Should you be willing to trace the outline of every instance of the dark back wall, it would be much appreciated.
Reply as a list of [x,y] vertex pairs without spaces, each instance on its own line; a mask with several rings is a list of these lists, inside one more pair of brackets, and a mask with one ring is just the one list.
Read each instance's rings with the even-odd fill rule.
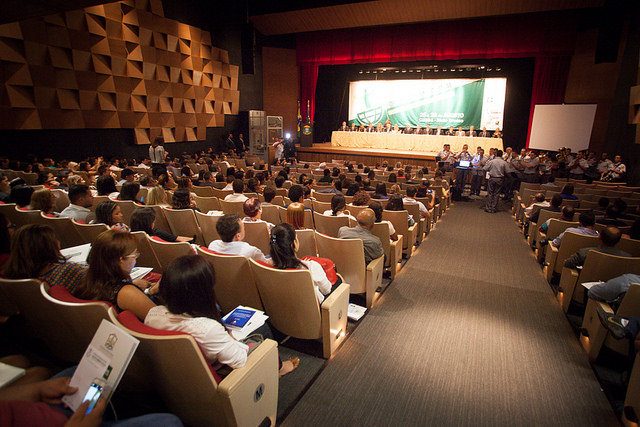
[[[40,157],[51,157],[57,160],[65,158],[76,160],[83,157],[103,155],[107,157],[117,156],[138,158],[148,153],[148,145],[134,145],[133,129],[76,129],[74,130],[0,130],[0,155],[18,159],[23,158],[28,154]],[[173,1],[163,1],[165,16],[210,32],[213,46],[228,50],[230,64],[241,65],[241,35],[246,16],[245,5],[241,2],[214,2],[203,0],[183,0],[179,2]],[[238,85],[240,93],[240,111],[252,109],[263,110],[262,93],[262,62],[260,45],[261,41],[259,34],[256,38],[255,61],[255,74],[245,74],[241,66]],[[247,135],[247,130],[238,129],[238,116],[226,116],[224,127],[207,129],[207,137],[206,141],[174,143],[165,144],[167,151],[172,154],[197,151],[211,147],[218,149],[229,133],[243,132]]]
[[[348,119],[349,97],[349,81],[375,79],[375,74],[359,74],[359,70],[366,70],[368,66],[378,68],[387,66],[391,68],[415,68],[420,66],[437,64],[441,67],[446,65],[453,66],[467,62],[429,61],[431,62],[405,62],[320,66],[316,91],[316,104],[314,130],[314,142],[330,142],[332,131],[337,129],[343,121]],[[486,72],[483,76],[475,72],[425,73],[425,78],[460,78],[507,77],[507,83],[503,132],[505,136],[503,142],[505,147],[509,146],[518,150],[526,145],[534,68],[534,58],[517,59],[475,60],[468,63],[481,63],[491,68],[500,67],[501,71]],[[402,78],[411,79],[410,73],[377,74],[378,79]]]

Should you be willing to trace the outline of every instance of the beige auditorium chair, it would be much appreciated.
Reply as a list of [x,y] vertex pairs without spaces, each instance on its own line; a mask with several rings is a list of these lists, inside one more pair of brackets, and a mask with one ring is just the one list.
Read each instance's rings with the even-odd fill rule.
[[421,216],[419,207],[417,204],[405,203],[404,206],[405,210],[414,218],[417,227],[416,234],[417,237],[415,243],[420,244],[425,236],[425,234],[428,234],[431,223],[431,218],[425,218]]
[[137,249],[140,254],[139,258],[137,260],[136,264],[141,267],[147,267],[152,268],[154,273],[162,273],[164,269],[154,251],[152,247],[147,234],[143,231],[139,231],[130,233],[136,238],[137,245]]
[[[248,357],[247,362],[242,368],[235,369],[222,380],[207,361],[198,344],[191,335],[181,332],[159,330],[146,326],[128,311],[117,314],[112,308],[109,313],[113,323],[122,328],[140,341],[129,367],[123,378],[123,383],[138,383],[141,388],[151,386],[171,413],[179,417],[184,424],[195,427],[216,426],[274,426],[276,421],[278,392],[278,359],[277,342],[267,339],[255,348]],[[126,377],[137,374],[137,378],[131,381]]]
[[281,270],[266,266],[250,260],[252,269],[260,295],[271,324],[279,331],[284,334],[295,338],[311,340],[322,339],[323,347],[323,356],[328,359],[337,349],[346,337],[347,315],[349,300],[349,285],[343,282],[319,305],[311,274],[307,269],[292,270]]
[[162,242],[148,236],[146,236],[148,241],[153,249],[153,251],[156,255],[162,270],[165,271],[171,261],[182,256],[189,255],[193,255],[194,251],[189,243],[185,242],[175,242],[171,243],[167,242]]
[[540,226],[550,219],[556,219],[561,217],[562,213],[560,212],[556,212],[542,209],[539,214],[537,223],[530,222],[528,230],[528,242],[530,246],[534,249],[536,249],[541,237]]
[[204,241],[207,246],[214,240],[219,240],[220,238],[216,228],[217,221],[221,218],[221,216],[215,215],[209,215],[196,211],[195,215],[201,230],[202,230]]
[[245,234],[243,241],[261,250],[265,254],[270,254],[270,232],[267,224],[263,222],[244,222]]
[[[586,247],[596,247],[600,244],[597,236],[587,236],[568,231],[564,233],[561,243],[559,247],[552,245],[550,240],[545,257],[545,271],[548,283],[550,283],[554,275],[561,275],[565,260],[580,249]],[[551,226],[555,220],[551,220],[549,232],[551,230]],[[565,227],[566,223],[560,225]]]
[[66,192],[62,190],[54,189],[50,191],[54,194],[54,195],[56,199],[54,209],[55,212],[62,212],[66,207],[70,205],[70,201]]
[[72,219],[72,223],[77,232],[79,233],[85,243],[93,243],[98,236],[103,232],[108,230],[110,228],[105,224],[83,224],[79,223]]
[[[212,197],[205,197],[197,195],[194,198],[196,205],[200,210],[201,212],[206,213],[213,210],[216,211],[220,210],[220,206],[219,201],[216,197],[210,196]],[[206,188],[211,188],[210,186]]]
[[567,312],[572,300],[583,304],[585,293],[585,288],[579,284],[583,283],[601,281],[606,281],[625,273],[640,274],[640,258],[614,256],[593,250],[590,250],[586,258],[583,267],[581,271],[571,268],[563,267],[559,286],[558,299],[561,303],[564,311]]
[[393,211],[383,210],[383,219],[391,222],[399,235],[403,235],[403,251],[408,259],[410,258],[413,252],[414,244],[417,238],[417,223],[410,227],[408,225],[408,211],[405,210],[401,211]]
[[338,237],[338,233],[340,228],[344,226],[350,227],[354,225],[348,216],[330,216],[321,214],[317,212],[313,212],[313,216],[315,224],[315,228],[317,232],[333,237]]
[[38,343],[42,343],[51,353],[54,357],[67,362],[78,363],[79,360],[75,351],[70,351],[66,339],[62,340],[57,334],[66,332],[66,327],[63,321],[58,317],[49,301],[45,299],[40,290],[41,285],[48,287],[46,283],[36,279],[11,280],[0,278],[0,315],[9,316],[19,313],[23,320],[15,332]]
[[317,232],[316,235],[319,257],[331,259],[334,263],[337,271],[350,286],[350,293],[355,294],[365,294],[366,306],[369,309],[373,304],[376,290],[381,286],[384,263],[384,256],[378,258],[373,260],[367,265],[365,264],[363,242],[359,239],[343,239],[330,237]]
[[86,243],[74,226],[71,218],[65,217],[60,217],[56,218],[48,217],[41,212],[41,217],[42,223],[51,226],[54,230],[59,241],[61,249],[69,247],[76,246]]
[[264,203],[261,207],[262,211],[261,215],[261,219],[262,219],[275,225],[281,224],[280,214],[279,213],[278,206],[274,205],[264,205]]
[[243,203],[245,202],[231,202],[220,199],[219,201],[220,205],[220,209],[226,214],[237,214],[240,218],[244,218]]
[[213,187],[207,186],[192,186],[191,190],[196,196],[201,197],[214,197],[214,194]]
[[[623,355],[628,355],[629,347],[629,340],[625,339],[619,340],[610,335],[600,321],[597,311],[597,307],[601,307],[607,313],[615,313],[608,303],[589,299],[586,307],[582,325],[582,329],[588,331],[587,335],[581,332],[580,337],[580,341],[590,360],[595,362],[603,346],[607,347]],[[626,293],[615,314],[628,319],[632,316],[640,316],[640,284],[632,284]]]
[[67,289],[62,286],[49,287],[43,282],[40,287],[41,295],[49,305],[49,309],[66,327],[61,331],[52,330],[51,334],[59,341],[64,343],[69,356],[69,360],[79,361],[90,343],[102,320],[109,319],[108,310],[111,304],[101,301],[82,300],[71,295]]
[[313,195],[316,200],[320,202],[329,203],[330,203],[334,195],[333,193],[325,193],[315,192]]
[[163,206],[162,210],[174,235],[190,237],[195,236],[195,243],[199,245],[205,244],[204,236],[196,218],[194,209],[178,209],[164,208]]
[[316,232],[312,229],[301,229],[296,231],[296,236],[298,240],[298,245],[297,249],[296,254],[298,258],[302,258],[306,256],[318,256],[318,252],[317,247],[315,236]]
[[248,259],[243,256],[228,255],[218,254],[206,248],[198,247],[198,254],[206,259],[214,267],[216,281],[214,288],[215,296],[223,314],[229,313],[239,305],[247,306],[260,310],[264,310],[252,272]]
[[30,224],[42,223],[41,210],[24,210],[16,207],[14,216],[12,221],[15,225],[17,229],[25,225]]
[[389,268],[391,281],[396,277],[398,270],[401,266],[399,264],[402,259],[403,236],[398,234],[398,240],[394,241],[390,241],[389,226],[387,223],[375,223],[371,232],[380,239],[385,253],[385,268]]

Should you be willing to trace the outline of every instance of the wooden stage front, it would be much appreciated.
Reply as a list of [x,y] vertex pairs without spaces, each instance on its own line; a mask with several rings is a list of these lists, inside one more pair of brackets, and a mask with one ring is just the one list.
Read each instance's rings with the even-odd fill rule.
[[389,163],[394,163],[400,161],[405,164],[409,163],[413,165],[426,166],[432,169],[437,165],[435,160],[437,153],[433,152],[423,152],[383,149],[365,148],[340,147],[332,146],[331,143],[314,143],[312,147],[296,147],[298,160],[301,162],[332,162],[333,159],[348,160],[357,163],[362,163],[366,165],[374,165],[377,163],[381,163],[386,160]]

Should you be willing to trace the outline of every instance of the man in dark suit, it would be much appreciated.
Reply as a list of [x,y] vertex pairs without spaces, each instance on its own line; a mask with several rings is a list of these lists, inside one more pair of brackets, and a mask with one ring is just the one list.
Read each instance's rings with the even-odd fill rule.
[[433,132],[430,126],[430,124],[427,124],[422,133],[423,134],[428,135],[432,135],[432,131]]
[[466,136],[471,137],[477,137],[477,133],[473,125],[471,125],[470,128],[470,130],[468,131]]
[[347,126],[346,121],[343,121],[342,124],[338,130],[339,131],[349,131],[349,127]]
[[246,151],[246,147],[243,138],[243,134],[240,133],[237,140],[235,142],[235,148],[236,154],[240,154],[245,152]]
[[370,121],[369,124],[367,128],[366,127],[365,132],[369,132],[371,133],[376,131],[376,130],[372,123]]
[[450,126],[446,134],[448,136],[456,136],[456,132],[453,126]]
[[482,133],[481,131],[478,136],[480,137],[484,137],[486,138],[490,137],[490,133],[487,131],[486,127],[483,127],[482,129]]
[[413,130],[410,124],[407,124],[404,130],[403,131],[404,134],[413,134]]
[[225,142],[225,152],[230,152],[235,149],[235,143],[233,139],[233,135],[231,132],[228,136],[227,140]]

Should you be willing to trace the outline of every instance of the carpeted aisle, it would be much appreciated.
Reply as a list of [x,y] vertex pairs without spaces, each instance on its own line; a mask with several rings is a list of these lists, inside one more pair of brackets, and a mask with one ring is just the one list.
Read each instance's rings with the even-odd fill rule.
[[445,215],[380,299],[284,421],[285,426],[364,425],[368,426],[485,425],[524,426],[528,425],[597,426],[618,425],[618,421],[600,388],[586,357],[525,242],[509,213],[488,214],[479,209],[481,201],[457,204]]

